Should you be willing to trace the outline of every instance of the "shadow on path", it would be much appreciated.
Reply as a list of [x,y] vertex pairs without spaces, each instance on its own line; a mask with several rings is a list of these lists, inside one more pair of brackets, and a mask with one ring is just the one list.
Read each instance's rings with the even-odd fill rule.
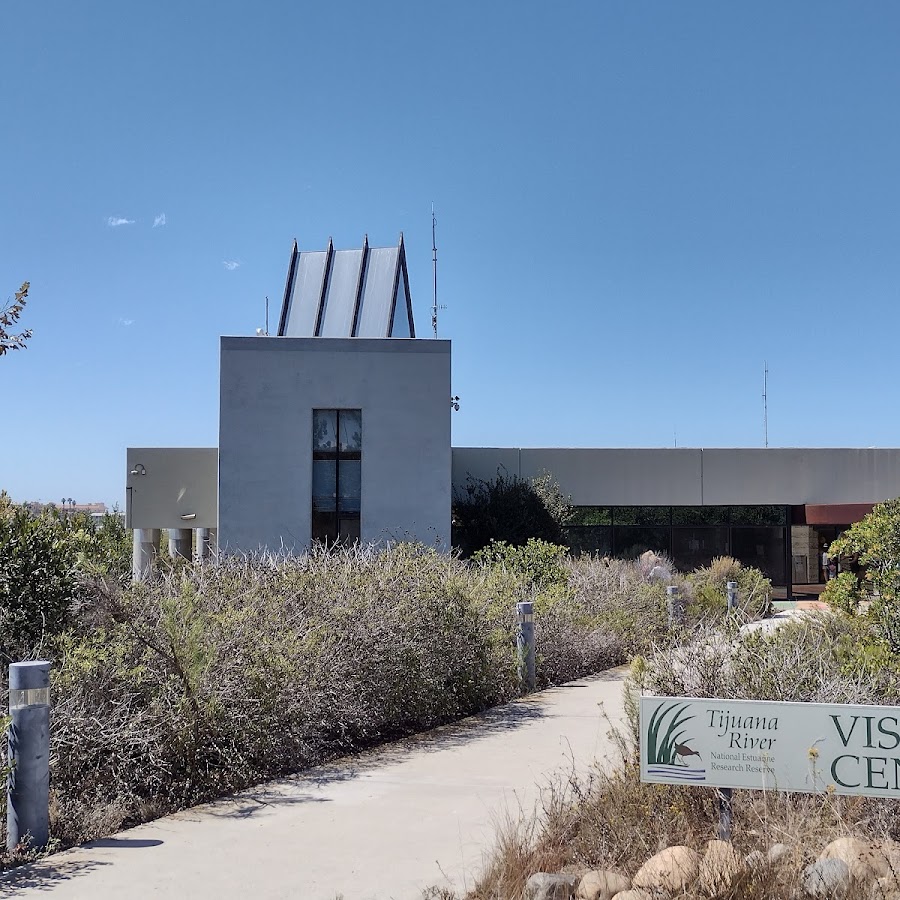
[[158,839],[144,839],[118,838],[113,837],[95,840],[82,845],[87,848],[137,849],[159,846],[163,844],[163,841]]
[[52,856],[44,860],[29,864],[6,872],[0,875],[0,897],[11,897],[20,896],[22,890],[29,889],[49,892],[60,883],[82,876],[109,863],[94,861],[78,861],[72,860],[60,861],[60,857]]
[[[316,802],[330,802],[330,798],[316,795],[308,789],[316,791],[357,778],[369,772],[401,764],[415,754],[430,753],[463,747],[475,742],[524,727],[531,723],[555,714],[546,710],[562,693],[586,687],[589,681],[621,681],[622,671],[611,670],[589,678],[544,690],[493,708],[465,719],[364,751],[354,756],[346,756],[301,772],[282,780],[274,781],[198,808],[176,814],[178,818],[197,820],[202,815],[239,819],[251,818],[269,808]],[[584,710],[584,715],[602,717],[600,708]]]

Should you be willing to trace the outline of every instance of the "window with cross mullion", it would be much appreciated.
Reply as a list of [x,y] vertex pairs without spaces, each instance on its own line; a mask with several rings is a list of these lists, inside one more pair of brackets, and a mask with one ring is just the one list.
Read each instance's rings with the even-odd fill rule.
[[312,539],[328,543],[358,541],[360,536],[362,423],[360,409],[315,409],[313,417]]

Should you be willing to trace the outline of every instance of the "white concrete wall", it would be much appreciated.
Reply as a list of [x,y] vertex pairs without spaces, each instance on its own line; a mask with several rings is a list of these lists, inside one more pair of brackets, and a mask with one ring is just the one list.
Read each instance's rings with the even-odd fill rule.
[[467,474],[486,479],[493,478],[502,464],[510,474],[530,478],[544,470],[549,471],[576,505],[718,505],[871,503],[900,496],[900,449],[807,449],[785,448],[753,449],[601,449],[453,448],[453,487],[463,488]]
[[[217,528],[217,472],[218,452],[216,448],[126,448],[126,528]],[[136,470],[146,474],[131,474]]]
[[451,484],[450,417],[450,342],[435,340],[223,337],[220,346],[219,547],[223,551],[302,550],[309,544],[311,532],[312,412],[313,408],[362,409],[362,465],[361,538],[363,542],[408,538],[443,546],[449,544]]

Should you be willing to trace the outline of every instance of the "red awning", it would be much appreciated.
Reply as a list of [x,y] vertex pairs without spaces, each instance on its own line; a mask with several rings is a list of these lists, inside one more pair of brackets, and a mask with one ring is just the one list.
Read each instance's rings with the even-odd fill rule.
[[859,521],[873,509],[874,503],[805,505],[805,520],[807,525],[848,525]]

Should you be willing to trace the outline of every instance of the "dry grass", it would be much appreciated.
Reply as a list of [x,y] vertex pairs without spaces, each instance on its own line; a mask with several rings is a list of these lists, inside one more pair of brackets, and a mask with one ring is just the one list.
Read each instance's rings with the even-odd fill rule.
[[[623,761],[597,769],[587,784],[570,777],[545,790],[540,808],[502,823],[488,867],[467,900],[520,900],[527,878],[535,872],[580,872],[597,868],[613,869],[632,877],[646,860],[669,845],[688,845],[702,854],[708,841],[718,836],[719,817],[718,796],[713,789],[641,783],[634,723],[628,734],[617,735]],[[673,637],[633,665],[631,707],[634,713],[636,688],[662,694],[856,703],[892,703],[898,694],[898,679],[893,670],[863,674],[848,663],[847,641],[857,638],[848,622],[825,615],[781,630],[769,637],[755,635],[741,640],[735,631],[703,629],[691,636]],[[728,889],[716,894],[717,900],[795,900],[802,895],[802,872],[834,838],[852,836],[883,845],[886,858],[897,865],[900,855],[894,841],[900,840],[900,801],[781,792],[735,791],[733,799],[733,846],[742,855],[767,851],[773,844],[784,843],[792,849],[782,863],[750,869]],[[860,887],[853,896],[869,898],[869,889]],[[900,891],[900,867],[894,873]]]
[[[613,869],[632,877],[645,861],[667,846],[688,845],[702,854],[708,840],[718,837],[718,799],[714,790],[640,783],[638,766],[631,762],[612,772],[598,771],[589,783],[559,782],[545,791],[541,808],[516,820],[509,819],[500,827],[488,868],[466,900],[521,900],[527,877],[536,872],[582,872],[592,869]],[[900,837],[900,802],[820,795],[735,791],[733,803],[733,845],[741,855],[766,850],[777,842],[790,845],[792,851],[781,864],[750,870],[729,889],[716,894],[717,900],[797,900],[803,868],[815,859],[832,839],[852,835],[871,841],[891,841]]]

